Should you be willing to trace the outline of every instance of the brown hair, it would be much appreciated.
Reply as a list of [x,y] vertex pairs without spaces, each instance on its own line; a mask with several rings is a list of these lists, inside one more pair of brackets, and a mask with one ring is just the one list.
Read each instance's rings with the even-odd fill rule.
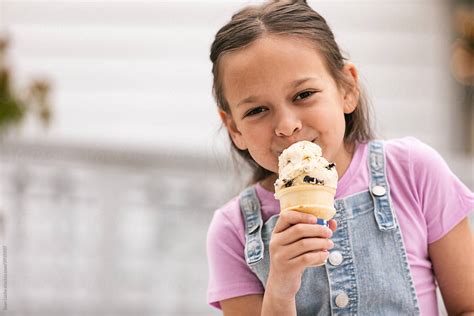
[[[292,1],[270,1],[260,5],[248,6],[242,9],[232,16],[231,20],[218,31],[212,44],[210,58],[213,64],[212,72],[214,77],[213,84],[213,94],[218,107],[230,115],[229,105],[225,97],[219,73],[219,65],[220,57],[224,54],[244,47],[267,34],[275,34],[297,36],[310,40],[316,45],[323,57],[330,73],[338,86],[348,89],[358,88],[359,92],[359,99],[356,109],[351,113],[345,115],[346,128],[344,138],[345,142],[349,144],[356,142],[365,142],[374,138],[369,119],[369,105],[361,86],[353,87],[343,71],[344,64],[346,59],[342,55],[331,30],[323,17],[309,7],[305,0]],[[252,183],[262,180],[273,173],[257,164],[247,150],[240,150],[233,143],[231,138],[232,148],[251,166],[253,173]]]

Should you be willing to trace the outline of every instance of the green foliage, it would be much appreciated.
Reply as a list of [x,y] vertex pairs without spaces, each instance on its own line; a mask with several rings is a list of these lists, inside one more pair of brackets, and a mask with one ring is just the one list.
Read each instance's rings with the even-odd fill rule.
[[12,82],[12,74],[7,65],[6,52],[8,45],[8,41],[4,38],[0,38],[0,137],[13,127],[21,125],[27,115],[30,113],[35,116],[44,126],[48,126],[52,117],[51,107],[48,99],[50,90],[50,86],[48,82],[44,80],[38,80],[32,81],[25,96],[22,96],[14,90]]

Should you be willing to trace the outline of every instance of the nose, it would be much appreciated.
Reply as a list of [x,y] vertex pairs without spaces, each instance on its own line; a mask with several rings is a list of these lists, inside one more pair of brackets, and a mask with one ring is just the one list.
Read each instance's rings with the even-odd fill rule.
[[302,129],[302,123],[299,117],[294,112],[290,110],[285,111],[281,111],[275,118],[275,134],[281,137],[286,136],[290,136]]

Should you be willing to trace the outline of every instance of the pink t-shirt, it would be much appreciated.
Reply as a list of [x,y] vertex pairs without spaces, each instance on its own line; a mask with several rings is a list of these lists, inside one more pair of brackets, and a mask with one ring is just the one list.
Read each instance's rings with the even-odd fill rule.
[[[391,197],[406,248],[409,263],[413,277],[422,315],[438,315],[435,282],[432,265],[428,255],[428,245],[440,239],[474,209],[474,195],[450,170],[442,158],[435,150],[412,137],[408,137],[385,142],[386,168]],[[240,210],[237,196],[215,212],[208,231],[207,246],[209,269],[208,303],[220,309],[219,301],[238,296],[263,293],[264,289],[260,281],[247,265],[244,256],[244,226]],[[336,200],[368,189],[369,177],[367,165],[368,144],[357,144],[355,153],[349,167],[339,181],[336,196]],[[274,198],[273,194],[257,183],[256,188],[262,207],[263,222],[279,211],[279,201]]]

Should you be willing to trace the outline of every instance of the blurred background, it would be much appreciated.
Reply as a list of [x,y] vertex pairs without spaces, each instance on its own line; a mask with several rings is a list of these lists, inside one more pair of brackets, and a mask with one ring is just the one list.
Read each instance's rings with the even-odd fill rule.
[[[0,239],[3,246],[2,291],[0,309],[12,315],[213,315],[218,313],[206,305],[207,269],[205,249],[206,232],[214,210],[243,188],[248,178],[245,167],[232,168],[226,134],[221,130],[211,91],[212,82],[209,49],[214,35],[238,8],[252,1],[143,1],[121,0],[86,1],[74,0],[40,1],[0,0]],[[438,150],[458,177],[473,190],[474,121],[473,117],[474,25],[472,1],[419,0],[360,0],[342,1],[327,0],[308,2],[327,19],[346,55],[357,65],[374,108],[378,134],[383,138],[415,136]]]

